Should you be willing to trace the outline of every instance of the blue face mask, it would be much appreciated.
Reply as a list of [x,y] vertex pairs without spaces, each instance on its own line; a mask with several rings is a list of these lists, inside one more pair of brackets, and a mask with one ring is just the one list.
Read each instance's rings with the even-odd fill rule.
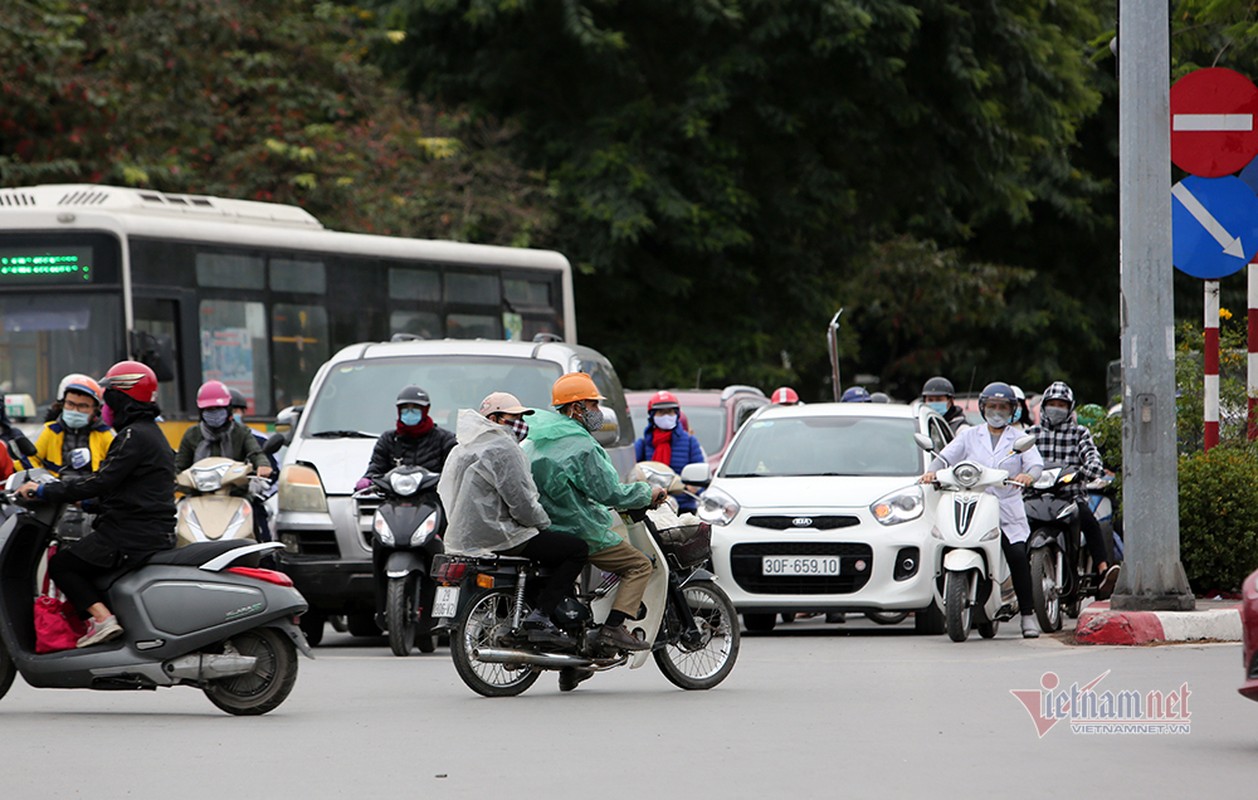
[[61,411],[62,422],[69,428],[77,430],[86,426],[90,420],[90,414],[78,411],[67,410]]
[[243,424],[243,413],[237,412],[232,415],[234,421],[238,422]]
[[948,405],[946,402],[939,401],[927,403],[927,406],[941,415],[946,414],[948,409]]
[[422,410],[412,409],[406,409],[401,412],[399,419],[404,425],[411,426],[417,425],[424,419],[424,414]]

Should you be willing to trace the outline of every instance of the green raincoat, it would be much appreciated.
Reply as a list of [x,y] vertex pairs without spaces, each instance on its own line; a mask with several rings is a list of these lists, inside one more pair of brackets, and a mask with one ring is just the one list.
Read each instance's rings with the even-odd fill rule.
[[541,503],[551,520],[550,530],[577,536],[588,543],[591,554],[619,544],[623,538],[612,530],[614,519],[608,508],[626,509],[643,508],[649,505],[652,493],[649,485],[643,481],[623,485],[606,452],[579,422],[551,411],[540,410],[528,419],[529,433],[523,447],[530,460],[533,477],[539,491]]

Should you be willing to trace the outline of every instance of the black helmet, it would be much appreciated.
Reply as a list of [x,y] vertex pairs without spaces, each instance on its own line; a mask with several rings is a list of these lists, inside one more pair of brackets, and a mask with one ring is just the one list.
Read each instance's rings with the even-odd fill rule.
[[954,386],[947,378],[940,376],[936,376],[929,379],[923,386],[921,395],[944,395],[951,398],[955,396]]
[[885,404],[890,402],[890,397],[886,393],[880,392],[875,392],[870,394],[870,402],[875,403],[881,403]]
[[229,387],[230,403],[230,408],[238,408],[245,409],[248,405],[247,401],[243,394],[237,389]]
[[430,397],[426,391],[415,385],[408,385],[401,390],[397,395],[396,404],[398,406],[413,404],[427,407],[431,405]]
[[1010,385],[1002,382],[992,382],[985,386],[979,396],[978,403],[980,413],[984,413],[987,402],[991,400],[1004,400],[1010,403],[1011,408],[1016,408],[1018,402],[1014,391]]

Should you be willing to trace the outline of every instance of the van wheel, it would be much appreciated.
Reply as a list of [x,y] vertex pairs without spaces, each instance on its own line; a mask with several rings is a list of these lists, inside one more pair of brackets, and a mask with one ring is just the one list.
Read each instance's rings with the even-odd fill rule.
[[749,632],[762,633],[766,633],[770,632],[774,629],[776,621],[776,615],[772,614],[758,613],[743,613],[743,620],[744,626]]

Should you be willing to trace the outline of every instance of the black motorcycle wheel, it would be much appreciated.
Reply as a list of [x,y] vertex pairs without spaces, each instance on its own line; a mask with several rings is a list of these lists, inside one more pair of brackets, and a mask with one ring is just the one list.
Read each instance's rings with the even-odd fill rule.
[[1031,585],[1033,606],[1041,628],[1045,633],[1056,632],[1062,628],[1062,607],[1060,599],[1061,583],[1056,567],[1056,553],[1049,548],[1037,548],[1031,553],[1030,562]]
[[955,642],[964,642],[968,637],[972,624],[972,609],[970,603],[969,590],[970,572],[948,572],[945,581],[945,619],[947,631],[950,639]]
[[[516,696],[528,689],[540,677],[540,671],[523,665],[513,669],[504,664],[483,662],[472,656],[475,649],[483,647],[502,647],[504,638],[510,633],[516,607],[515,589],[501,588],[483,590],[466,602],[454,620],[450,640],[451,656],[459,676],[470,689],[486,697]],[[520,610],[521,619],[529,612],[527,606]]]
[[413,575],[402,578],[389,578],[385,609],[390,647],[394,655],[401,657],[409,656],[415,641],[416,617],[417,606],[416,599],[416,580]]
[[10,656],[2,642],[0,642],[0,698],[4,697],[11,687],[15,679],[17,672],[16,665]]
[[298,672],[296,647],[288,637],[271,628],[259,628],[234,636],[223,643],[222,652],[232,652],[257,658],[255,669],[250,673],[212,681],[203,690],[208,699],[217,707],[233,715],[247,716],[264,714],[278,707],[288,696],[295,684]]
[[720,587],[709,581],[695,581],[685,586],[682,591],[699,630],[699,641],[689,644],[679,642],[679,622],[671,611],[666,614],[666,645],[654,651],[654,658],[663,675],[674,685],[687,690],[707,690],[721,683],[733,669],[740,647],[740,635],[737,610]]
[[316,647],[322,642],[325,630],[326,616],[320,612],[311,609],[301,616],[299,626],[306,638],[308,644],[312,647]]
[[980,623],[975,626],[983,639],[992,639],[997,635],[1000,624],[1000,620],[991,620],[991,621]]

